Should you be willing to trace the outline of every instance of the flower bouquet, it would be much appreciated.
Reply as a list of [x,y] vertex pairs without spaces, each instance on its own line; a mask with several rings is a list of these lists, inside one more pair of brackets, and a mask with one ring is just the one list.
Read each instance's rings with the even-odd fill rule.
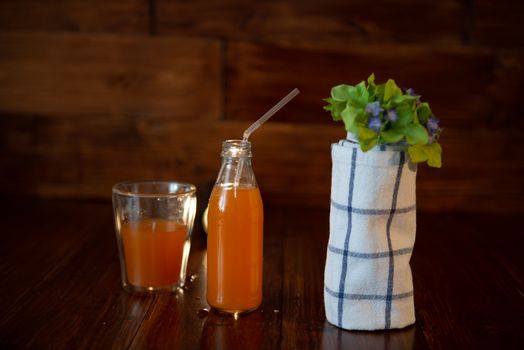
[[324,297],[327,321],[344,329],[370,330],[400,328],[413,324],[415,320],[412,277],[409,262],[414,245],[416,226],[416,195],[415,191],[417,163],[424,162],[433,167],[441,167],[441,147],[438,140],[442,131],[428,104],[410,89],[402,91],[391,78],[385,84],[376,85],[373,73],[367,80],[355,85],[338,85],[333,88],[326,107],[335,121],[343,121],[348,134],[347,138],[332,145],[332,158],[333,162],[331,192],[330,231],[326,260],[324,284]]

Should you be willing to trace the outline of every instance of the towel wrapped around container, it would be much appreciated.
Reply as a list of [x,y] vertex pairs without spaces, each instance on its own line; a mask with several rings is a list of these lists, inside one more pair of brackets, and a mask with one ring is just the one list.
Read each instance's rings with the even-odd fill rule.
[[338,143],[332,145],[332,176],[330,222],[330,233],[327,252],[324,281],[324,300],[327,320],[338,327],[351,330],[372,330],[402,328],[415,322],[412,275],[409,263],[415,240],[416,224],[416,165],[410,162],[404,146],[378,146],[367,152],[362,152],[357,144],[350,140],[342,140]]

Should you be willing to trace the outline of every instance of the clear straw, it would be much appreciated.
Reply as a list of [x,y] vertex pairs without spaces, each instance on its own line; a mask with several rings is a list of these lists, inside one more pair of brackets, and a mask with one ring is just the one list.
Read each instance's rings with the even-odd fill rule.
[[252,132],[253,132],[276,113],[279,110],[297,95],[301,92],[296,88],[293,90],[275,105],[243,132],[243,141],[247,141]]
[[[243,141],[246,142],[253,131],[254,131],[275,114],[279,110],[297,95],[301,92],[296,88],[293,90],[281,100],[256,121],[248,128],[244,131],[243,136]],[[236,190],[239,185],[241,175],[243,166],[243,158],[240,158],[237,170],[234,181],[234,196],[236,197],[237,193]]]

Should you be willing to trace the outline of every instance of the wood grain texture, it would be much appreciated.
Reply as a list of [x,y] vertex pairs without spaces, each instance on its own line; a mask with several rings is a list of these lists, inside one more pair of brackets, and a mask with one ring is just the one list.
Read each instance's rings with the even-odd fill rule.
[[[151,303],[151,299],[138,296],[131,296],[122,290],[119,280],[119,267],[110,207],[107,203],[93,202],[70,204],[63,202],[38,202],[13,199],[9,200],[11,211],[8,221],[5,216],[2,221],[11,227],[4,235],[9,239],[8,231],[13,236],[24,237],[23,241],[9,240],[12,245],[4,247],[16,254],[3,255],[1,266],[2,276],[11,287],[2,289],[2,295],[18,291],[21,295],[10,305],[2,303],[0,322],[0,343],[3,348],[19,348],[23,347],[44,348],[48,347],[63,348],[99,348],[117,344],[124,348],[128,346]],[[20,222],[33,222],[20,236]]]
[[437,44],[460,43],[463,39],[465,29],[463,23],[468,14],[462,1],[450,0],[436,2],[407,0],[400,3],[396,1],[368,2],[332,0],[320,2],[309,0],[278,1],[274,0],[261,2],[234,0],[215,2],[201,0],[189,2],[180,0],[157,0],[158,18],[157,31],[161,34],[177,34],[207,36],[278,43],[329,43],[343,45],[350,43],[377,43],[394,42],[405,43],[430,41]]
[[[69,348],[82,349],[105,348],[175,348],[226,349],[236,347],[244,349],[319,349],[348,348],[385,349],[467,349],[490,348],[519,349],[523,347],[524,307],[522,292],[524,288],[524,262],[521,256],[522,239],[519,215],[468,214],[461,212],[433,214],[418,210],[417,215],[417,238],[411,264],[415,287],[416,325],[401,330],[384,332],[343,331],[325,321],[322,295],[323,270],[328,234],[328,211],[301,207],[265,206],[264,283],[263,305],[260,309],[237,320],[213,313],[198,313],[205,306],[206,280],[206,238],[197,219],[188,266],[188,276],[195,276],[185,289],[173,294],[131,295],[123,291],[120,282],[119,265],[109,201],[47,200],[3,196],[2,201],[9,204],[0,213],[2,241],[0,267],[0,279],[11,287],[0,290],[0,314],[0,347],[5,348]],[[10,292],[20,293],[17,299],[10,298]]]
[[[266,201],[284,204],[300,202],[315,207],[329,206],[330,161],[329,144],[345,136],[341,125],[334,124],[322,107],[332,85],[357,82],[374,70],[379,81],[393,76],[401,86],[412,86],[428,100],[443,126],[444,166],[440,171],[421,166],[418,181],[419,208],[437,211],[447,210],[524,212],[523,161],[514,147],[523,141],[524,118],[520,118],[519,93],[524,87],[524,56],[518,45],[501,50],[485,45],[460,45],[464,33],[457,29],[463,24],[472,39],[475,21],[464,23],[464,17],[472,17],[471,6],[460,1],[417,2],[417,11],[424,14],[411,21],[411,0],[396,6],[334,1],[322,5],[293,1],[246,4],[231,0],[217,4],[160,0],[152,3],[150,20],[159,17],[159,31],[170,37],[153,37],[103,34],[85,27],[79,35],[57,33],[55,27],[47,26],[49,33],[0,33],[0,192],[55,197],[86,197],[107,198],[114,182],[136,178],[174,178],[208,186],[218,174],[220,144],[224,139],[240,137],[243,129],[295,86],[303,92],[254,135],[255,171]],[[46,9],[64,19],[68,10],[94,19],[94,12],[120,7],[128,9],[144,4],[110,1],[88,11],[79,10],[86,3],[77,0]],[[15,3],[9,0],[0,5],[0,16],[8,16]],[[20,6],[39,13],[43,5],[23,0]],[[427,30],[408,31],[405,26],[427,22]],[[500,22],[501,14],[486,18]],[[350,32],[360,25],[369,29]],[[453,20],[441,22],[438,16]],[[130,22],[133,15],[123,13]],[[479,10],[485,2],[477,1]],[[516,14],[520,5],[513,5]]]
[[1,0],[0,5],[0,30],[7,31],[19,30],[28,31],[56,31],[134,33],[144,34],[148,33],[149,23],[148,0],[105,0],[101,2],[85,0]]
[[[55,214],[62,212],[66,214],[69,207],[60,202],[55,202],[52,210],[48,207],[41,205],[28,205],[29,210],[36,210],[40,211],[39,227],[36,227],[32,221],[26,219],[24,206],[17,202],[13,204],[3,200],[4,206],[8,205],[13,208],[10,217],[10,223],[19,223],[16,232],[23,232],[27,240],[24,244],[17,245],[12,243],[16,240],[17,234],[8,234],[5,230],[2,239],[5,243],[0,246],[0,253],[2,257],[0,265],[4,285],[10,287],[0,289],[0,308],[2,314],[22,299],[28,291],[48,276],[57,265],[68,259],[86,244],[90,237],[90,232],[84,227],[78,227],[78,236],[64,234],[65,227],[60,225],[64,218]],[[88,215],[90,206],[79,206],[75,212],[79,215]],[[10,268],[12,264],[17,266],[16,271]],[[42,231],[47,231],[48,235],[42,236]],[[30,259],[26,258],[30,251]]]
[[[120,181],[141,178],[174,179],[205,185],[213,182],[219,171],[221,141],[238,137],[249,124],[244,122],[178,122],[171,118],[140,117],[131,122],[127,119],[97,118],[84,118],[72,121],[67,118],[4,116],[0,120],[0,191],[8,193],[20,193],[44,196],[109,198],[113,184]],[[463,131],[449,128],[442,134],[443,158],[444,166],[440,169],[429,168],[425,165],[419,167],[417,184],[418,208],[432,210],[458,210],[491,212],[524,212],[524,161],[514,146],[524,142],[524,134],[518,130],[469,130],[465,136]],[[292,205],[298,202],[316,207],[328,207],[329,201],[331,167],[330,144],[346,136],[341,125],[301,125],[269,122],[252,136],[254,170],[265,200]]]
[[501,48],[515,48],[524,49],[524,32],[521,26],[524,16],[524,6],[520,0],[505,0],[500,2],[496,2],[488,0],[475,0],[472,5],[474,14],[472,23],[471,38],[473,44]]
[[328,230],[325,212],[320,213],[311,211],[297,215],[299,210],[297,207],[297,211],[287,211],[288,216],[300,217],[300,215],[308,215],[308,220],[301,220],[289,221],[285,232],[283,248],[285,252],[283,265],[285,278],[283,288],[282,349],[317,349],[321,347],[325,322],[324,304],[318,301],[323,300],[323,279],[325,256],[325,249],[316,249],[316,247],[327,247],[327,234]]
[[227,99],[226,118],[237,120],[252,120],[296,86],[302,93],[276,117],[278,121],[321,123],[331,117],[321,108],[326,104],[322,99],[328,97],[332,86],[344,83],[353,84],[366,79],[373,71],[379,84],[392,76],[402,88],[414,87],[425,101],[429,101],[434,113],[441,118],[444,127],[495,127],[512,122],[522,126],[522,121],[513,117],[520,110],[517,104],[519,88],[524,84],[524,66],[521,53],[517,52],[504,53],[482,49],[451,47],[442,48],[422,46],[353,46],[346,49],[330,50],[319,45],[315,48],[307,48],[264,45],[244,42],[233,42],[228,45],[227,56]]
[[221,112],[219,53],[219,45],[215,41],[203,39],[133,37],[101,35],[0,34],[0,113],[30,113],[53,116],[88,117],[93,114],[134,118],[145,115],[164,116],[176,113],[178,118],[205,119],[217,118]]
[[[414,278],[417,319],[422,328],[429,345],[433,349],[470,348],[498,348],[503,341],[505,348],[518,349],[524,344],[522,329],[524,322],[524,305],[523,290],[524,262],[520,253],[516,254],[523,243],[520,227],[520,219],[515,216],[472,215],[460,214],[460,220],[457,216],[445,215],[430,216],[418,215],[417,226],[417,238],[411,264]],[[443,322],[436,323],[428,322],[437,313]],[[436,234],[434,238],[427,237],[432,233]]]

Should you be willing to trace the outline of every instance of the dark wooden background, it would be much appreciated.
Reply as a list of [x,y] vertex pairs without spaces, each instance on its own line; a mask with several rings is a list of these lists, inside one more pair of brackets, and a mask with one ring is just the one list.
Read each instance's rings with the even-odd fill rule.
[[418,205],[421,210],[454,210],[478,212],[524,212],[524,114],[521,107],[524,87],[524,5],[523,1],[451,0],[356,1],[352,0],[225,1],[143,0],[1,0],[0,5],[0,193],[73,198],[110,198],[111,185],[119,181],[140,178],[182,179],[204,187],[214,180],[219,166],[220,141],[240,137],[244,128],[296,86],[303,92],[253,137],[255,171],[266,203],[297,203],[326,208],[329,202],[330,172],[330,143],[345,136],[342,124],[335,124],[321,107],[333,84],[358,82],[374,71],[380,81],[393,76],[402,87],[413,87],[429,102],[445,128],[442,138],[444,167],[440,170],[419,167]]

